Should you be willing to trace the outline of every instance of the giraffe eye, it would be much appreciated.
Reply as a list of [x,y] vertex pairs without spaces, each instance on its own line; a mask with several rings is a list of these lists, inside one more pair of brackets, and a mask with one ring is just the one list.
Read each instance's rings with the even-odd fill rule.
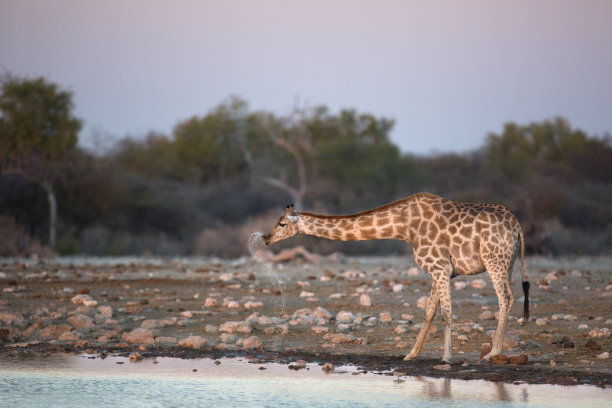
[[280,228],[281,227],[285,227],[286,225],[286,223],[279,223]]

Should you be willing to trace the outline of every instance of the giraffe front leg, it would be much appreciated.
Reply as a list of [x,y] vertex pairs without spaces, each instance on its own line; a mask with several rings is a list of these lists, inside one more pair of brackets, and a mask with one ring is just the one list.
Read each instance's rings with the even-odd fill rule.
[[435,315],[439,299],[436,289],[435,281],[432,281],[432,286],[429,299],[427,305],[423,324],[418,335],[415,343],[411,351],[403,360],[411,360],[417,357],[420,352],[426,336],[429,330],[432,321]]
[[452,311],[450,285],[450,280],[448,274],[439,274],[436,285],[438,292],[441,311],[444,329],[444,348],[442,360],[445,362],[450,363],[452,358],[451,346]]

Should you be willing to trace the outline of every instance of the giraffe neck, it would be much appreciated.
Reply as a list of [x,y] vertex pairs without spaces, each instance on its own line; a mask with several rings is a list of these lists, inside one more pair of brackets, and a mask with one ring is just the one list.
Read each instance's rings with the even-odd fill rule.
[[408,209],[405,203],[401,202],[396,205],[389,205],[372,210],[357,214],[344,216],[326,216],[309,213],[301,213],[298,222],[298,229],[300,233],[311,235],[334,240],[349,241],[384,239],[398,239],[411,242],[408,231],[409,219]]

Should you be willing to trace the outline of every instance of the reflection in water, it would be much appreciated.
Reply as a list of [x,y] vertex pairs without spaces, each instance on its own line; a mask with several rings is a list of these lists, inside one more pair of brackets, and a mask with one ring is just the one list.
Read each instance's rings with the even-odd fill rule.
[[501,407],[510,403],[528,407],[564,407],[578,401],[582,408],[604,406],[612,397],[611,389],[582,386],[566,387],[543,385],[518,385],[477,381],[467,381],[418,377],[403,377],[402,382],[396,382],[394,376],[369,374],[351,375],[356,367],[343,367],[339,369],[349,374],[325,374],[317,364],[308,364],[307,369],[298,371],[288,370],[286,365],[274,364],[252,364],[240,359],[222,359],[219,366],[209,359],[184,360],[159,357],[156,365],[150,358],[137,363],[129,363],[127,359],[116,357],[88,359],[87,356],[20,354],[16,355],[0,355],[0,407],[19,406],[39,407],[54,406],[70,407],[93,406],[184,406],[188,405],[227,406],[272,406],[295,405],[309,407],[333,406],[338,407],[373,406],[425,406],[433,404],[444,407],[458,406]]

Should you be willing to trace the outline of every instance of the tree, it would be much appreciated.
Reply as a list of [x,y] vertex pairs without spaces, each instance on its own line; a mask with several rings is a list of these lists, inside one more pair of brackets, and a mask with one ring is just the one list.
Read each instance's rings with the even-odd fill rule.
[[57,203],[54,184],[57,180],[57,168],[74,152],[78,139],[77,135],[82,125],[80,120],[73,116],[72,93],[60,89],[56,84],[48,82],[42,77],[33,79],[21,78],[6,75],[1,84],[0,105],[0,168],[3,174],[16,173],[21,174],[24,178],[38,182],[46,191],[49,208],[49,243],[52,248],[55,244],[56,237]]

